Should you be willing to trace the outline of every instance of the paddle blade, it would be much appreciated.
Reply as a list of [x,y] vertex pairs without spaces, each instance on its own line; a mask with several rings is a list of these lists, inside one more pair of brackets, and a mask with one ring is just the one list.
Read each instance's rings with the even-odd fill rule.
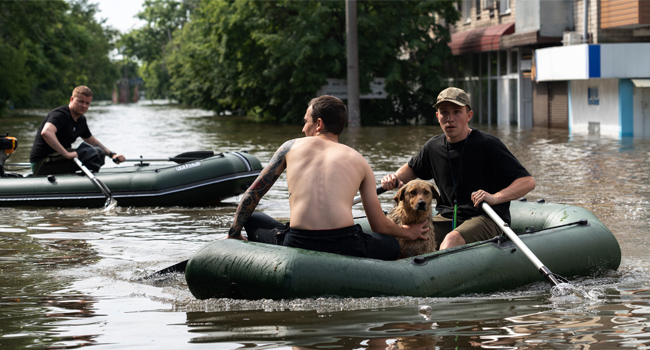
[[108,197],[105,203],[103,211],[106,212],[110,211],[114,209],[118,206],[118,204],[117,200],[113,199],[115,198],[111,196],[109,197]]
[[179,163],[183,163],[194,160],[203,159],[214,156],[214,151],[194,151],[190,152],[186,152],[178,155],[169,159],[171,161],[173,161]]
[[188,260],[186,260],[176,264],[155,272],[151,274],[140,279],[141,281],[153,279],[169,274],[174,273],[184,273],[188,262]]

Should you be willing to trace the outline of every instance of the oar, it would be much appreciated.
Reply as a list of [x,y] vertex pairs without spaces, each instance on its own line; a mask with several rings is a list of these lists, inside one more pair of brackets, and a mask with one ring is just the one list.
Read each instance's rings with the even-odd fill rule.
[[514,232],[499,216],[490,206],[487,202],[481,202],[481,207],[502,230],[507,236],[526,256],[535,266],[539,271],[552,285],[556,286],[562,283],[567,283],[567,280],[560,276],[553,274],[533,253]]
[[203,159],[214,156],[214,151],[193,151],[191,152],[186,152],[178,155],[174,157],[166,158],[146,158],[126,159],[125,162],[163,162],[170,161],[178,163],[183,163],[195,160]]
[[73,160],[77,165],[86,175],[103,193],[107,197],[107,201],[105,203],[105,208],[109,208],[117,206],[117,201],[113,197],[110,191],[107,186],[93,175],[82,163],[76,156]]
[[[170,161],[178,163],[183,163],[195,160],[203,159],[214,156],[214,151],[194,151],[182,153],[174,157],[164,158],[145,158],[125,159],[125,162],[166,162]],[[6,163],[5,166],[26,167],[30,167],[32,163]]]
[[[381,185],[376,187],[377,195],[378,195],[382,194],[388,190],[384,189]],[[356,196],[353,201],[353,205],[356,204],[360,203],[362,201],[361,196]]]
[[[172,273],[184,273],[188,260],[185,260],[178,263],[165,268],[161,270],[155,272],[139,280],[146,280]],[[378,186],[376,190],[378,195],[379,195],[387,191],[381,186]],[[361,202],[361,197],[359,196],[354,198],[353,203],[354,204]]]

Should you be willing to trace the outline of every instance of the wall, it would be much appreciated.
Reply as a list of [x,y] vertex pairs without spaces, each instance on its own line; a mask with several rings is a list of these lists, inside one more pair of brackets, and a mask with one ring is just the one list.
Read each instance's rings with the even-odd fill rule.
[[[600,122],[600,134],[618,137],[620,136],[619,115],[619,79],[590,79],[588,80],[575,80],[570,82],[570,128],[572,133],[585,134],[589,133],[589,122]],[[598,87],[599,105],[588,105],[588,88]]]
[[650,138],[650,87],[634,87],[634,138]]
[[560,0],[540,0],[540,20],[541,24],[539,36],[547,37],[562,37],[564,31],[574,31],[574,15],[573,11],[574,7],[574,1]]
[[650,77],[650,65],[647,58],[650,57],[650,45],[646,43],[645,44],[637,43],[622,43],[620,44],[611,44],[601,45],[601,77],[608,77],[633,78],[641,78]]
[[534,0],[530,1],[517,1],[517,10],[515,24],[515,33],[523,33],[532,31],[536,31],[540,30],[541,26],[540,19],[540,0]]

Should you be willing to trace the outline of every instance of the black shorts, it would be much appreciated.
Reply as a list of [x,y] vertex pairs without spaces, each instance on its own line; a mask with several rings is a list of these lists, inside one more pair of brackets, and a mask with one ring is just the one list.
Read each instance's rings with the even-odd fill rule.
[[262,213],[254,212],[244,226],[249,240],[259,242],[286,246],[358,257],[364,257],[385,260],[394,260],[399,257],[400,249],[399,244],[395,238],[389,235],[377,233],[364,233],[360,225],[355,225],[343,228],[331,230],[303,230],[290,228],[288,223],[283,224]]

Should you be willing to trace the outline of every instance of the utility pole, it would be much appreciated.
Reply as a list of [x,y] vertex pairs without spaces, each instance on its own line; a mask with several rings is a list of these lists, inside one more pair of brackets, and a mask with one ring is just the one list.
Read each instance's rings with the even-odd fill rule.
[[361,125],[360,120],[359,93],[359,80],[357,36],[357,4],[356,0],[346,0],[346,18],[347,64],[348,105],[348,127],[358,127]]

